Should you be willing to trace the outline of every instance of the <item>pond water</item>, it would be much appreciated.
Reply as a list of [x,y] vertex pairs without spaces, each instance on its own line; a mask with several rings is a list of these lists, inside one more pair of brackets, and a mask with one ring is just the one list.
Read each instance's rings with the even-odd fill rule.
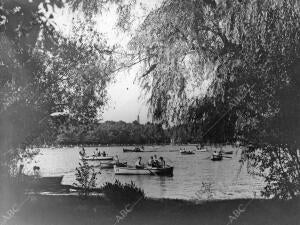
[[[97,187],[106,182],[113,182],[117,179],[125,183],[133,182],[144,190],[147,197],[159,198],[185,199],[190,200],[221,199],[250,198],[254,196],[254,191],[258,197],[264,185],[261,178],[250,176],[247,171],[246,165],[243,166],[239,161],[242,150],[231,146],[223,146],[224,151],[233,151],[233,155],[229,155],[221,161],[210,161],[211,152],[215,150],[214,147],[207,147],[208,152],[197,152],[193,155],[182,155],[178,150],[182,147],[195,150],[196,146],[169,146],[145,146],[145,152],[139,153],[123,153],[123,147],[97,147],[101,151],[106,151],[107,154],[113,156],[118,154],[120,161],[127,161],[129,165],[133,165],[139,155],[142,159],[145,164],[152,155],[163,156],[167,164],[174,166],[174,177],[168,177],[152,176],[142,175],[138,176],[134,175],[129,176],[123,175],[114,175],[113,169],[101,169],[101,173],[97,175]],[[45,176],[64,175],[62,183],[72,185],[75,181],[75,168],[78,167],[79,160],[79,152],[82,148],[76,147],[69,148],[58,148],[40,149],[40,154],[31,162],[26,165],[28,174],[34,164],[41,167],[41,175]],[[91,155],[95,151],[96,147],[85,147],[87,155]],[[99,162],[91,162],[94,166],[99,166]],[[99,167],[96,171],[100,171]]]

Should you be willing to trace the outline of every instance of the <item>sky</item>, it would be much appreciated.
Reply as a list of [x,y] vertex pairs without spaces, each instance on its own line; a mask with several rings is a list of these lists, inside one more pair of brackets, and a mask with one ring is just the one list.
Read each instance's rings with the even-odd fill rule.
[[[152,119],[147,117],[148,113],[148,108],[146,104],[146,100],[141,96],[141,88],[136,80],[136,76],[138,72],[138,67],[134,67],[126,71],[122,71],[117,74],[111,83],[108,84],[108,95],[109,101],[105,108],[104,113],[102,116],[103,121],[111,120],[116,121],[122,120],[128,122],[135,121],[139,115],[140,123],[144,123]],[[97,25],[97,29],[107,38],[109,45],[118,44],[125,48],[130,38],[130,34],[119,33],[115,27],[118,18],[114,12],[104,12],[103,14],[96,17]],[[55,20],[61,30],[67,34],[71,31],[71,24],[72,18],[79,15],[74,13],[69,9],[64,9],[56,11],[55,16]],[[156,7],[161,0],[144,1],[140,0],[134,15],[136,19],[132,27],[137,27],[146,15],[148,11]]]
[[137,119],[138,114],[139,115],[141,124],[149,121],[147,114],[148,108],[143,100],[140,95],[141,91],[140,87],[135,79],[135,73],[131,72],[127,73],[123,72],[118,74],[114,83],[109,84],[108,88],[109,100],[108,104],[103,115],[103,120],[122,120],[127,122],[131,122]]

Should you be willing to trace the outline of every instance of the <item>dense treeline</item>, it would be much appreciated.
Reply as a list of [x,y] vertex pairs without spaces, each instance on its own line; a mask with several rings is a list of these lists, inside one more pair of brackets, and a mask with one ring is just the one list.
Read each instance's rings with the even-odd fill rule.
[[129,123],[122,121],[114,122],[116,121],[108,121],[101,123],[80,124],[78,121],[69,121],[58,126],[58,129],[52,129],[52,131],[46,132],[36,139],[36,144],[40,145],[43,144],[51,145],[55,144],[66,145],[91,144],[103,145],[107,145],[115,144],[119,145],[146,144],[158,144],[169,143],[170,139],[167,130],[163,129],[162,124],[153,124],[151,123],[141,124],[136,121]]
[[135,120],[131,123],[127,123],[123,121],[107,121],[102,123],[98,122],[86,124],[81,123],[73,119],[71,120],[62,116],[58,118],[53,119],[51,124],[39,137],[35,139],[34,144],[39,145],[79,145],[83,144],[92,145],[122,145],[145,144],[167,144],[172,143],[176,144],[199,143],[207,142],[214,143],[215,139],[203,139],[201,135],[201,127],[196,128],[189,124],[185,124],[166,128],[161,124],[148,122],[145,124],[141,124]]

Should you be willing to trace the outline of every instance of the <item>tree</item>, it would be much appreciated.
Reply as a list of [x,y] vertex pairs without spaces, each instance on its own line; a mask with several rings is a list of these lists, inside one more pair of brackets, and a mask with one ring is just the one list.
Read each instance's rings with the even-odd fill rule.
[[[76,36],[66,38],[55,29],[53,10],[57,7],[64,7],[64,1],[57,0],[53,1],[46,1],[42,0],[32,1],[5,0],[0,2],[0,89],[1,93],[0,98],[0,174],[4,176],[9,173],[9,167],[20,152],[24,151],[26,147],[38,141],[45,141],[45,136],[51,133],[60,126],[51,116],[54,112],[68,113],[70,118],[75,118],[79,123],[84,124],[91,121],[96,121],[98,114],[102,112],[102,108],[106,101],[106,85],[114,71],[115,62],[113,54],[113,49],[109,47],[103,37],[95,32],[92,16],[86,16],[84,21],[74,21],[73,31]],[[106,1],[107,4],[114,3],[121,4],[121,1]],[[80,1],[66,1],[75,5]],[[85,5],[76,5],[78,10]],[[89,35],[85,37],[85,33],[89,28]]]
[[149,14],[131,42],[132,49],[144,62],[141,78],[141,83],[146,93],[150,93],[149,103],[152,115],[158,120],[166,124],[170,122],[197,125],[201,126],[201,137],[215,142],[231,140],[238,136],[242,137],[247,142],[252,142],[256,144],[256,148],[252,148],[256,157],[248,157],[254,160],[252,165],[261,169],[259,174],[265,177],[268,184],[264,193],[268,196],[273,195],[277,197],[288,198],[293,197],[299,193],[299,156],[296,152],[299,147],[299,74],[295,71],[299,64],[299,6],[296,1],[188,1],[171,0],[163,2],[160,7]]
[[95,171],[93,167],[88,164],[87,160],[83,159],[86,157],[86,153],[84,149],[82,149],[79,153],[79,154],[81,158],[81,162],[79,163],[79,167],[76,168],[76,172],[75,174],[77,183],[74,183],[75,186],[80,188],[79,190],[79,194],[82,198],[86,198],[89,194],[91,191],[91,189],[96,187],[96,177],[97,173]]

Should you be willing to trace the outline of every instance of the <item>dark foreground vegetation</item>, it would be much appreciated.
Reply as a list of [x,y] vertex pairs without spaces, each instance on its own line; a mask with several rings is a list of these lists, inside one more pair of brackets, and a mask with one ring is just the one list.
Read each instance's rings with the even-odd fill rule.
[[[300,218],[300,199],[291,201],[261,200],[256,199],[249,203],[250,199],[215,201],[196,204],[181,200],[159,200],[143,199],[136,204],[127,213],[121,212],[135,203],[133,202],[126,202],[122,205],[115,205],[101,197],[90,197],[84,201],[77,196],[37,196],[36,199],[26,202],[15,215],[7,223],[7,225],[66,225],[70,224],[75,225],[92,224],[99,225],[112,225],[119,221],[119,224],[127,225],[182,225],[186,224],[193,225],[223,225],[230,224],[253,225],[298,225]],[[247,205],[246,209],[240,213],[234,213],[237,209]]]

